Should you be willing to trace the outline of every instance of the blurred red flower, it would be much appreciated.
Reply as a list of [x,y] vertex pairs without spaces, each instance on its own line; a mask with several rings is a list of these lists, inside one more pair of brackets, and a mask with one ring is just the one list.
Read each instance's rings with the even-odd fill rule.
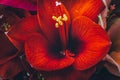
[[[25,47],[25,53],[27,60],[31,66],[37,70],[40,70],[43,74],[44,77],[48,80],[78,80],[76,79],[87,80],[94,73],[95,69],[96,68],[91,68],[94,66],[105,56],[109,49],[110,45],[110,41],[105,31],[96,23],[98,14],[104,9],[104,6],[101,0],[63,0],[62,2],[57,0],[38,0],[37,15],[32,16],[28,17],[25,18],[20,21],[12,26],[12,28],[8,31],[8,35],[12,42],[12,40],[14,40],[21,44],[22,42],[23,46],[25,42],[25,44],[24,49]],[[84,76],[87,75],[87,77]],[[91,69],[89,70],[86,69]]]

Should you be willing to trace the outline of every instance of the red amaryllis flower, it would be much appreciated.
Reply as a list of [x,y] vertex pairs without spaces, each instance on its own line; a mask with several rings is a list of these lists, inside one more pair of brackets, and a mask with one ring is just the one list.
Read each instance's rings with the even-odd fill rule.
[[17,8],[21,8],[27,10],[36,10],[37,9],[36,5],[36,1],[38,0],[14,0],[16,1],[10,0],[0,0],[0,4],[13,7]]
[[[79,70],[81,74],[85,74],[84,71],[82,73],[80,70],[85,70],[97,64],[106,54],[109,49],[110,43],[110,41],[106,33],[100,26],[95,23],[97,16],[102,8],[103,7],[98,7],[103,4],[102,3],[101,0],[97,2],[101,2],[100,5],[95,2],[97,1],[90,0],[81,0],[75,3],[75,5],[73,2],[73,6],[77,6],[75,7],[66,8],[67,5],[62,4],[60,1],[52,0],[53,1],[47,0],[38,0],[38,13],[36,18],[36,16],[27,18],[20,22],[22,23],[18,23],[19,28],[17,28],[17,24],[14,25],[12,29],[8,32],[8,36],[16,40],[21,42],[21,41],[25,42],[25,51],[26,57],[28,61],[32,67],[38,70],[45,71],[53,71],[65,69],[69,67],[72,67],[71,72],[74,72],[79,74]],[[48,80],[58,80],[61,78],[60,77],[55,79],[53,75],[52,77],[48,78]],[[61,80],[67,80],[66,74]],[[38,26],[37,19],[39,23],[40,28]],[[95,9],[95,14],[94,12],[92,16],[92,13]],[[82,4],[82,9],[79,5]],[[99,9],[96,12],[95,8]],[[93,4],[97,5],[99,5],[95,7]],[[76,13],[72,12],[74,11],[78,13]],[[78,79],[80,79],[81,75],[80,76]],[[74,80],[73,78],[70,80]],[[64,73],[64,72],[65,71],[61,72]],[[89,3],[86,2],[88,1]]]

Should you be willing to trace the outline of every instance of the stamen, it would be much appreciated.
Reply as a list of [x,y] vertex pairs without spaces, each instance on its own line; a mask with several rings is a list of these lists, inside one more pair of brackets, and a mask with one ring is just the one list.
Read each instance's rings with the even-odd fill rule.
[[57,22],[59,22],[62,18],[62,16],[60,16],[57,18]]
[[57,22],[60,23],[58,24],[62,26],[63,24],[63,22],[62,21]]
[[68,20],[68,16],[67,18],[66,14],[63,14],[63,18],[62,19],[63,21],[67,21]]
[[59,24],[57,22],[55,25],[56,28],[59,28]]
[[2,26],[6,32],[7,30],[8,32],[8,30],[10,27],[11,26],[7,23],[3,23]]
[[63,18],[62,16],[58,16],[58,19],[56,16],[52,16],[52,19],[56,21],[55,26],[57,28],[60,26],[58,25],[62,26],[63,25],[63,21],[67,21],[68,20],[68,16],[67,18],[66,14],[63,14]]
[[54,20],[57,20],[57,17],[56,16],[52,16],[53,21]]

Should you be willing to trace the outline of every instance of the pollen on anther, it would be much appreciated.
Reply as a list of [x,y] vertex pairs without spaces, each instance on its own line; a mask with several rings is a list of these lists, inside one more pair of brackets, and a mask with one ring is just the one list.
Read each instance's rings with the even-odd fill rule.
[[59,26],[59,24],[57,23],[55,23],[55,27],[58,28]]
[[53,20],[57,20],[57,17],[53,16],[52,17]]
[[62,21],[57,22],[60,23],[58,24],[62,26],[63,24],[63,22]]
[[68,20],[68,16],[67,18],[66,14],[63,14],[63,18],[62,19],[63,21],[67,21]]
[[63,25],[63,21],[67,21],[68,20],[68,16],[67,18],[66,14],[63,14],[63,16],[57,16],[59,17],[53,16],[52,15],[52,19],[56,21],[55,26],[57,29],[58,27]]

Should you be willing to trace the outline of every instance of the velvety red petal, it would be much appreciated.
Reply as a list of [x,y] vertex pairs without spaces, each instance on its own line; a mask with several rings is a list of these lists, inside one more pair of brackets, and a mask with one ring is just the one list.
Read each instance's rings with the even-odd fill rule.
[[2,79],[3,80],[9,79],[14,77],[15,76],[20,72],[23,71],[23,68],[21,63],[19,59],[20,58],[16,58],[12,59],[4,64],[0,65],[0,76]]
[[0,65],[5,63],[9,60],[12,59],[12,58],[15,54],[17,51],[17,50],[14,46],[13,44],[12,46],[12,44],[9,40],[5,35],[4,33],[0,33],[0,52],[1,50],[0,55]]
[[[63,43],[64,43],[68,36],[68,30],[70,22],[70,17],[68,12],[65,7],[61,2],[54,0],[38,0],[38,19],[40,26],[40,27],[44,34],[51,43],[53,43],[57,44],[59,42],[55,42],[59,39],[63,41]],[[53,17],[55,18],[56,16],[57,20],[59,16],[60,17],[61,15],[62,19],[64,14],[66,15],[67,19],[67,21],[61,20],[61,19],[59,20],[63,22],[63,24],[61,25],[58,23],[59,19],[58,21],[53,19]],[[55,3],[59,3],[59,5],[57,4]],[[58,24],[58,26],[55,25]]]
[[104,5],[102,1],[103,0],[63,0],[63,1],[70,13],[72,17],[73,18],[78,16],[82,16],[80,15],[85,16],[86,16],[93,20],[93,21],[97,22],[99,13],[103,10],[105,6]]
[[11,0],[0,0],[0,4],[9,6],[17,8],[21,8],[27,10],[37,10],[37,5],[33,3],[30,2],[30,0],[13,0],[15,1]]
[[81,16],[77,18],[72,21],[73,25],[72,23],[72,32],[71,30],[72,37],[73,39],[77,39],[77,41],[81,41],[82,45],[78,45],[81,46],[77,49],[79,49],[78,51],[78,55],[76,57],[76,61],[75,59],[74,65],[75,69],[82,70],[88,69],[89,68],[93,66],[99,62],[107,53],[110,47],[110,41],[105,31],[97,24],[90,19],[86,17],[82,16]]
[[5,79],[12,78],[13,77],[20,72],[21,72],[23,67],[22,68],[21,63],[18,57],[16,56],[18,56],[17,51],[17,50],[8,39],[5,35],[6,34],[0,33],[0,78],[2,78],[2,80]]
[[[48,43],[48,40],[47,40],[42,36],[39,34],[33,34],[25,43],[25,50],[26,56],[28,61],[32,67],[38,70],[48,71],[57,70],[70,66],[74,61],[75,60],[71,57],[65,56],[67,57],[63,57],[57,56],[60,54],[56,52],[53,52],[50,50],[53,46]],[[53,49],[56,50],[56,48]]]
[[31,35],[29,34],[36,32],[40,32],[39,25],[38,24],[37,17],[35,16],[29,16],[31,17],[27,17],[23,19],[22,19],[14,24],[15,25],[12,25],[10,30],[8,32],[8,36],[13,39],[18,41],[19,42],[24,42],[27,38],[27,37]]

